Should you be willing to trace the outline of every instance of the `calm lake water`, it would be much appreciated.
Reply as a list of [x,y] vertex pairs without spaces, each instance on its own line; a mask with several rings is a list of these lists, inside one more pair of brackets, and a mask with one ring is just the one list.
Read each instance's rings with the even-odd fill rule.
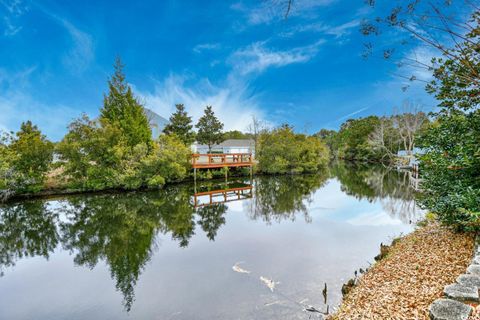
[[[320,315],[303,310],[306,305],[311,305],[321,311],[332,310],[341,302],[341,286],[360,268],[366,268],[378,252],[380,243],[412,230],[421,213],[415,204],[406,174],[375,167],[352,167],[337,163],[327,172],[317,175],[268,177],[256,177],[253,181],[231,179],[228,184],[220,182],[174,185],[160,191],[122,194],[84,195],[21,202],[0,207],[0,319],[316,319]],[[217,192],[222,189],[230,189],[229,193]],[[322,294],[326,283],[327,297]]]

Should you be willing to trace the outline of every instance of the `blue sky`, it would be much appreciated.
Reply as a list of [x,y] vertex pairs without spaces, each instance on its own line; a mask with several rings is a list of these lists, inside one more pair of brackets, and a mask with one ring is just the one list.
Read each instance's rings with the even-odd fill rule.
[[[31,119],[53,140],[61,139],[69,122],[84,112],[93,117],[97,116],[116,54],[122,58],[128,80],[138,97],[148,107],[168,119],[176,103],[184,103],[194,119],[198,119],[206,104],[211,104],[227,129],[245,130],[253,114],[273,125],[289,122],[299,131],[312,133],[324,127],[336,129],[346,118],[389,114],[407,100],[421,104],[428,112],[436,102],[424,92],[422,83],[409,83],[409,90],[402,92],[405,80],[393,74],[408,73],[412,70],[399,70],[394,63],[375,58],[366,60],[361,57],[365,40],[359,31],[359,21],[373,14],[360,0],[297,0],[289,19],[283,19],[282,0],[250,1],[245,0],[229,1],[46,1],[0,0],[0,130],[17,130],[22,121]],[[396,51],[397,60],[413,54],[428,59],[433,54],[429,49],[414,45]]]

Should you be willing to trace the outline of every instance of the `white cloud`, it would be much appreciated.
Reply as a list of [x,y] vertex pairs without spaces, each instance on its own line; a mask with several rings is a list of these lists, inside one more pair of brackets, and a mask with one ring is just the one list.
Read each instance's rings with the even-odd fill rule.
[[358,20],[354,20],[350,21],[335,27],[332,27],[325,31],[325,33],[336,36],[338,38],[350,33],[352,28],[356,28],[360,25],[360,21]]
[[262,72],[271,67],[280,67],[296,63],[303,63],[312,59],[318,52],[319,48],[325,41],[321,39],[313,44],[281,51],[281,50],[276,51],[268,48],[265,46],[266,42],[256,42],[244,48],[238,50],[233,53],[229,59],[230,64],[233,66],[234,71],[242,75]]
[[8,12],[9,13],[16,16],[22,15],[23,13],[27,11],[28,7],[20,0],[0,0],[0,4],[4,6]]
[[[29,94],[30,85],[29,84],[29,77],[36,69],[36,67],[31,67],[15,73],[9,73],[0,68],[0,87],[8,88],[0,91],[0,129],[7,131],[16,131],[20,128],[20,124],[24,121],[30,120],[40,128],[50,139],[59,140],[66,131],[66,127],[71,120],[79,115],[77,110],[68,106],[44,104],[40,102]],[[54,110],[54,116],[52,116],[52,110]]]
[[433,72],[427,68],[432,65],[431,62],[432,58],[441,54],[432,48],[422,45],[417,47],[406,53],[406,54],[400,63],[405,67],[400,68],[399,72],[409,77],[412,76],[421,81],[429,81],[433,79]]
[[94,48],[92,36],[84,31],[81,30],[65,18],[59,16],[45,8],[39,5],[37,5],[41,10],[43,12],[65,28],[69,35],[72,41],[71,48],[65,54],[62,60],[63,64],[71,71],[78,74],[84,71],[94,59]]
[[10,37],[15,35],[22,30],[22,26],[18,26],[16,22],[18,18],[28,11],[28,7],[20,0],[0,0],[0,8],[4,6],[6,13],[3,18],[4,29],[3,36]]
[[339,122],[348,119],[355,115],[359,114],[369,109],[372,106],[366,106],[368,107],[363,107],[357,110],[339,118],[336,120],[334,121]]
[[69,69],[77,73],[84,71],[90,64],[94,60],[93,44],[91,36],[75,27],[74,25],[69,22],[65,20],[60,20],[69,33],[71,37],[73,43],[72,47],[64,57],[63,62]]
[[318,22],[306,24],[303,23],[296,26],[281,34],[282,35],[288,37],[292,36],[297,33],[308,32],[320,33],[333,36],[336,38],[340,38],[350,34],[353,29],[357,28],[360,24],[360,20],[355,19],[336,26],[327,25],[322,22]]
[[[276,1],[262,1],[258,7],[248,7],[241,1],[234,4],[230,7],[233,10],[245,13],[247,25],[252,25],[269,24],[277,20],[285,19],[285,15],[287,10],[289,0],[280,0]],[[303,0],[301,1],[293,1],[292,6],[289,13],[289,17],[302,16],[307,16],[311,15],[313,11],[321,7],[328,6],[337,0]]]
[[199,44],[194,47],[193,50],[194,52],[199,53],[200,53],[207,50],[213,50],[221,48],[219,43],[202,43],[204,44]]
[[4,35],[8,37],[9,36],[13,36],[19,32],[22,28],[21,26],[17,26],[13,25],[10,19],[10,18],[5,16],[4,19],[5,30],[4,31]]
[[203,79],[192,86],[188,86],[186,77],[175,75],[171,75],[161,82],[157,82],[152,92],[135,90],[137,95],[141,97],[144,102],[146,107],[156,112],[167,119],[175,108],[175,104],[179,103],[183,103],[194,123],[202,116],[205,106],[212,105],[214,111],[217,116],[225,125],[225,130],[240,130],[244,131],[251,122],[252,114],[261,119],[263,118],[263,114],[258,104],[256,97],[249,95],[247,86],[237,82],[230,82],[222,86],[215,86],[207,79]]

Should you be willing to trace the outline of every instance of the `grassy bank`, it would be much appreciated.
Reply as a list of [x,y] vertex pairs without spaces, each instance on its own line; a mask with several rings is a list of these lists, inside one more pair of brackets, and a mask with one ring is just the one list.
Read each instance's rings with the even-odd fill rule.
[[428,310],[429,304],[442,295],[444,286],[455,282],[458,275],[464,273],[471,260],[474,242],[473,235],[464,233],[456,233],[436,223],[431,223],[425,226],[420,227],[412,233],[402,238],[393,245],[387,256],[372,267],[359,279],[358,284],[345,298],[342,304],[330,320],[365,319],[429,319]]

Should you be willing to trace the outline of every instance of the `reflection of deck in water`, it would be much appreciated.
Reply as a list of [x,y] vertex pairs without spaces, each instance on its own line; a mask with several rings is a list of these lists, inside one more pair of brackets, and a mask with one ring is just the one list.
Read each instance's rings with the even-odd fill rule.
[[252,198],[252,185],[247,185],[249,186],[233,188],[209,191],[196,193],[193,195],[194,199],[194,207],[200,207],[212,205],[225,203],[245,199]]

